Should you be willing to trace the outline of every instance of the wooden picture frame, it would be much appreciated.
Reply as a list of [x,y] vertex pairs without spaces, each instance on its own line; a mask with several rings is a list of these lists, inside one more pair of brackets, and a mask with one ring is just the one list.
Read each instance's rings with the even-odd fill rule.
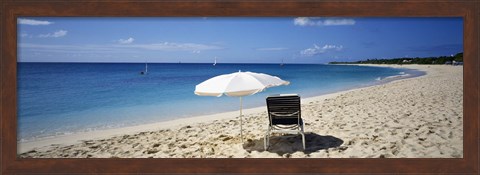
[[[398,2],[392,1],[373,1],[369,2],[359,1],[328,1],[324,2],[312,1],[244,1],[237,0],[231,1],[134,1],[122,0],[118,1],[110,0],[103,1],[75,0],[71,1],[63,0],[50,1],[46,0],[38,1],[20,0],[16,1],[3,0],[0,7],[1,24],[0,45],[1,109],[1,135],[0,139],[1,159],[1,174],[27,174],[82,173],[129,173],[133,174],[142,173],[321,173],[430,173],[475,174],[479,173],[479,93],[480,66],[479,47],[480,1],[466,1],[444,0],[439,2],[426,0],[411,0]],[[345,17],[462,17],[464,21],[464,97],[463,158],[444,158],[382,159],[378,158],[346,159],[329,158],[325,159],[180,159],[173,158],[165,159],[127,159],[121,158],[105,159],[101,158],[81,159],[45,159],[41,158],[29,159],[17,158],[16,114],[17,108],[16,82],[17,62],[17,18],[23,16],[96,17],[125,17],[174,16],[185,17],[200,16],[204,17],[215,16],[264,17],[326,16]]]

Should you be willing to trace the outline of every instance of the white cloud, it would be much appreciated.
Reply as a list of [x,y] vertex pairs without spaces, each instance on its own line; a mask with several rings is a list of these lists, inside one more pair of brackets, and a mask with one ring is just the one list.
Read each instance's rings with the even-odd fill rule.
[[324,21],[323,20],[323,25],[327,26],[340,25],[355,25],[356,21],[352,19],[328,19]]
[[277,51],[286,50],[287,48],[278,47],[275,47],[271,48],[258,48],[255,50],[262,51]]
[[315,23],[310,20],[312,18],[304,17],[298,17],[294,19],[294,25],[305,26],[310,25],[314,25]]
[[57,31],[53,33],[44,34],[40,34],[39,37],[44,38],[53,37],[55,38],[62,37],[66,36],[68,31],[64,30],[60,30],[58,31]]
[[112,46],[98,45],[56,45],[40,44],[22,43],[18,46],[23,49],[27,49],[32,51],[44,53],[76,53],[76,54],[80,53],[84,54],[89,53],[102,53],[117,52],[124,51],[124,49],[116,48],[110,47]]
[[339,51],[343,49],[343,47],[342,45],[336,46],[338,45],[325,45],[322,47],[319,46],[315,44],[314,45],[312,48],[308,48],[304,50],[303,50],[299,53],[303,56],[312,56],[325,53],[329,51]]
[[38,20],[28,19],[21,18],[17,20],[18,25],[19,24],[28,25],[49,25],[54,23],[52,22],[46,21],[42,21]]
[[355,25],[356,21],[354,19],[344,18],[329,18],[311,17],[298,17],[294,19],[294,25],[303,26],[329,26],[348,25]]
[[199,53],[200,51],[209,50],[213,50],[222,49],[221,47],[213,45],[200,44],[194,43],[176,43],[164,42],[164,43],[144,44],[121,45],[117,45],[117,47],[121,47],[138,48],[151,50],[170,51],[186,51],[195,52]]
[[98,45],[57,45],[39,44],[23,43],[19,44],[19,47],[30,51],[45,53],[80,53],[84,54],[91,53],[97,53],[101,54],[114,52],[117,53],[132,53],[143,52],[142,50],[173,51],[183,51],[197,54],[201,52],[201,51],[223,49],[217,46],[191,43],[172,43],[164,42],[166,43],[154,44],[120,44]]
[[118,43],[123,44],[129,44],[133,43],[134,39],[135,38],[130,37],[127,39],[120,39],[119,38]]

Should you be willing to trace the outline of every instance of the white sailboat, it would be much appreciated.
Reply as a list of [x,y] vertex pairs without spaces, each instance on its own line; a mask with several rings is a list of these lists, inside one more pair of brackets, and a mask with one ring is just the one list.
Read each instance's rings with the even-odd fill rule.
[[284,60],[282,58],[282,61],[280,65],[281,66],[285,65],[284,64]]
[[146,62],[145,65],[145,70],[140,72],[140,74],[144,75],[147,74],[148,70],[148,66]]
[[217,58],[216,56],[213,64],[213,66],[216,66],[217,62]]

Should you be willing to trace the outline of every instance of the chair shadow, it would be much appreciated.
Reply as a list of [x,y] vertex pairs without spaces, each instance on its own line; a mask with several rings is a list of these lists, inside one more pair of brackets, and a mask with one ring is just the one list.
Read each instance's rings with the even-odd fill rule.
[[[306,149],[303,151],[302,138],[300,134],[292,135],[280,135],[270,136],[270,142],[269,147],[266,151],[276,153],[281,156],[285,154],[291,154],[295,152],[300,151],[304,152],[305,154],[309,154],[320,150],[338,147],[342,145],[344,141],[336,137],[327,135],[328,136],[324,136],[314,133],[305,133],[305,141]],[[253,151],[257,151],[261,152],[265,151],[264,149],[264,137],[254,140],[248,139],[243,145],[244,149],[249,152]]]

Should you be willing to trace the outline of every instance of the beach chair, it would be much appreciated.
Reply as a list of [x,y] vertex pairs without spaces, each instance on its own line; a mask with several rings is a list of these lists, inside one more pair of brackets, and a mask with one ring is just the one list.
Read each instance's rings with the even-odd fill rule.
[[272,95],[266,98],[269,122],[268,128],[264,140],[264,147],[266,151],[269,146],[269,137],[271,133],[299,134],[301,134],[302,138],[303,148],[305,151],[305,144],[304,125],[303,121],[301,117],[300,96],[296,94],[280,94],[276,95]]

